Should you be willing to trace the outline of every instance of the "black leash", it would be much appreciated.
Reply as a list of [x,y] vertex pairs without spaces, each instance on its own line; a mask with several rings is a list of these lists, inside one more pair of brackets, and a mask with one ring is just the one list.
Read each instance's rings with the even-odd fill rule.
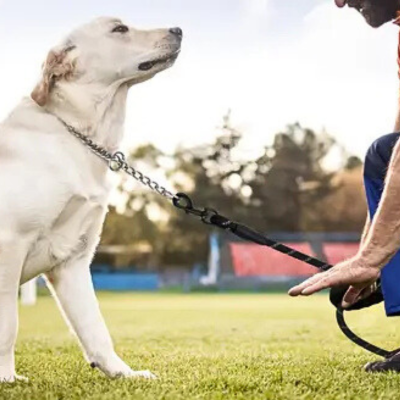
[[385,350],[368,342],[357,335],[349,328],[345,320],[344,313],[344,309],[336,309],[336,317],[337,323],[339,327],[345,336],[351,341],[357,345],[361,347],[367,351],[387,359],[391,357],[400,351],[400,348],[392,351]]
[[[252,242],[262,246],[266,246],[312,266],[322,271],[326,271],[332,268],[332,266],[319,260],[273,240],[258,232],[244,225],[232,221],[221,215],[215,210],[210,208],[198,209],[194,207],[194,203],[188,195],[183,193],[174,194],[141,172],[129,165],[125,160],[125,156],[122,152],[111,153],[105,149],[64,121],[58,117],[61,124],[73,135],[77,138],[95,154],[108,164],[110,170],[114,172],[123,171],[148,188],[160,195],[171,201],[175,207],[183,211],[187,214],[200,218],[203,223],[214,226],[229,232],[246,241]],[[357,345],[368,351],[383,357],[388,358],[400,351],[400,349],[393,351],[388,351],[373,345],[356,335],[348,326],[344,318],[344,311],[338,306],[336,316],[339,327],[346,337]]]

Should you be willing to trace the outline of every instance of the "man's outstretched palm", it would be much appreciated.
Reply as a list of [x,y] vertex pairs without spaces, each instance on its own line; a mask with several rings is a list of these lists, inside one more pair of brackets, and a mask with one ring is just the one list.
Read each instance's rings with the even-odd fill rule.
[[300,296],[298,295],[308,296],[325,289],[337,286],[350,285],[350,287],[343,299],[343,306],[347,308],[362,298],[369,295],[373,289],[374,284],[380,275],[380,269],[363,264],[357,259],[352,259],[337,265],[327,272],[317,274],[300,284],[294,287],[289,291],[289,295],[294,296]]

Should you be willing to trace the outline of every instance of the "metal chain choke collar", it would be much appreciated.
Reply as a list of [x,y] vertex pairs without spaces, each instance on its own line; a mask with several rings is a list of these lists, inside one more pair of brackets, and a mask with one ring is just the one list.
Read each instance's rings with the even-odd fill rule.
[[115,172],[123,171],[145,186],[162,196],[170,200],[173,200],[177,198],[173,193],[144,174],[131,166],[127,163],[124,153],[119,151],[113,154],[97,144],[91,139],[77,130],[72,126],[68,124],[60,118],[58,119],[70,133],[79,139],[94,153],[108,163],[109,169]]

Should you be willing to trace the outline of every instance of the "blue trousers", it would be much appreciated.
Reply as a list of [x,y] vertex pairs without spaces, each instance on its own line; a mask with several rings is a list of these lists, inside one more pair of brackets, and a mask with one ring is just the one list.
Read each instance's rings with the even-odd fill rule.
[[[400,136],[400,133],[393,133],[382,137],[375,141],[369,149],[365,160],[364,177],[364,181],[368,204],[371,220],[376,213],[384,187],[384,183],[392,153],[395,145]],[[384,298],[386,314],[389,316],[396,316],[400,315],[400,250],[383,269],[381,274],[382,288]]]

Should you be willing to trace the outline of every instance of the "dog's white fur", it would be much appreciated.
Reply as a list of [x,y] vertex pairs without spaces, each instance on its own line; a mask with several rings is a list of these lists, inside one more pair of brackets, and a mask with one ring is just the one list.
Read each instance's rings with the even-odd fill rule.
[[[140,31],[130,27],[127,33],[123,28],[113,32],[115,27],[123,25],[121,21],[111,18],[100,18],[74,31],[58,46],[50,52],[43,67],[43,74],[31,97],[23,99],[0,127],[0,381],[12,382],[19,378],[15,373],[14,350],[18,326],[17,299],[19,285],[44,273],[66,319],[78,337],[87,360],[111,377],[154,377],[149,371],[134,371],[115,353],[112,341],[100,312],[93,287],[89,267],[97,245],[107,210],[108,197],[112,187],[107,164],[93,154],[77,139],[69,134],[57,116],[112,152],[117,150],[122,139],[127,93],[132,85],[150,79],[157,73],[172,65],[180,48],[181,36],[167,29]],[[176,56],[157,64],[145,71],[138,65],[171,54]]]

